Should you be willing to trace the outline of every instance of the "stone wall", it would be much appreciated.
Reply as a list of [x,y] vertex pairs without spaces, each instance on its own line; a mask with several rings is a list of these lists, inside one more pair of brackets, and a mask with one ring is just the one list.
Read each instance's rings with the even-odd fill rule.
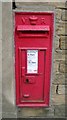
[[0,1],[0,120],[2,117],[2,5]]
[[14,60],[13,56],[14,52],[13,49],[14,51],[13,36],[13,23],[12,8],[12,3],[10,2],[3,2],[2,5],[2,117],[5,118],[5,117],[9,118],[16,117],[16,112],[17,114],[15,107],[15,92],[14,88],[15,90],[14,81],[15,80],[14,73]]
[[[2,102],[3,110],[2,112],[3,118],[13,118],[20,117],[18,118],[29,117],[53,117],[51,118],[58,117],[64,117],[65,119],[65,94],[67,94],[65,91],[65,86],[67,86],[67,81],[66,83],[65,77],[65,75],[67,80],[67,74],[66,76],[67,70],[67,63],[65,60],[65,56],[67,56],[67,35],[66,31],[67,27],[67,11],[66,4],[61,2],[60,3],[54,2],[52,3],[48,2],[42,3],[36,2],[32,3],[26,3],[16,2],[16,9],[12,11],[11,4],[12,3],[3,3],[2,9],[3,7],[3,22],[2,26],[3,30],[3,104]],[[14,67],[14,49],[13,32],[13,16],[12,16],[14,12],[15,11],[19,10],[23,11],[23,8],[27,10],[31,9],[31,10],[36,8],[37,11],[37,8],[40,9],[41,9],[43,5],[44,11],[49,10],[47,11],[54,10],[55,14],[55,31],[54,42],[54,46],[53,44],[54,49],[53,56],[54,54],[53,61],[53,73],[51,83],[51,88],[50,103],[50,107],[48,108],[17,108],[15,104],[15,88],[14,83],[15,85]],[[36,7],[39,6],[40,6],[40,8]],[[34,7],[29,7],[32,6]],[[4,16],[6,15],[7,17]],[[5,22],[4,20],[5,18]],[[49,7],[46,7],[47,6]]]

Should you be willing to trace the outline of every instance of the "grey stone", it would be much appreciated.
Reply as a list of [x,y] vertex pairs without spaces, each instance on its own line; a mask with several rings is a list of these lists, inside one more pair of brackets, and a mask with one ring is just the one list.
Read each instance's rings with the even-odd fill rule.
[[[17,2],[19,1],[15,0],[16,1],[16,5],[19,9],[20,6],[22,9],[23,5],[27,5],[27,7],[30,3],[30,6],[34,4],[37,5],[44,4],[44,6],[48,6],[47,5],[52,7],[61,8],[66,8],[65,4],[65,0],[63,2],[57,1],[59,2],[52,2],[54,1],[50,2],[47,2],[43,0],[26,0],[26,3],[24,0]],[[25,2],[25,3],[24,4],[24,2]],[[44,3],[41,3],[42,2]]]
[[55,117],[60,117],[61,118],[65,117],[65,105],[61,104],[62,105],[56,105],[55,108]]
[[61,73],[65,73],[66,72],[67,74],[67,63],[64,62],[66,61],[60,61],[60,69],[59,69]]
[[65,74],[61,73],[57,74],[55,73],[53,84],[58,84],[63,85],[67,84],[67,82],[65,82]]
[[3,54],[2,59],[2,66],[3,64],[2,70],[3,74],[2,79],[2,107],[3,117],[12,117],[13,119],[13,114],[16,118],[17,113],[15,105],[15,94],[14,94],[15,92],[14,87],[15,89],[14,84],[15,80],[14,75],[14,68],[13,64],[14,66],[13,55],[13,47],[15,47],[11,45],[13,45],[13,24],[12,9],[12,3],[10,2],[3,2],[2,5],[2,30],[3,28],[2,37],[3,37],[2,40],[3,53],[2,51]]
[[2,113],[0,111],[0,120],[2,120]]
[[17,7],[15,11],[19,11],[17,12],[24,11],[28,11],[26,12],[35,11],[33,12],[38,11],[44,11],[42,12],[47,11],[54,11],[55,9],[55,7],[50,5],[48,4],[50,3],[45,4],[47,3],[41,1],[41,4],[38,0],[38,2],[34,2],[32,1],[30,2],[16,2],[16,5]]
[[2,117],[2,3],[0,1],[0,120]]
[[67,31],[66,33],[67,29],[67,22],[59,21],[60,22],[56,23],[56,34],[59,35],[67,35]]
[[55,39],[54,44],[55,49],[59,49],[59,40],[60,38],[57,34],[54,39]]
[[66,49],[67,51],[67,36],[61,36],[60,39],[60,49],[64,49],[62,50]]
[[54,115],[54,108],[53,107],[51,108],[21,108],[19,113],[19,111],[18,110],[17,117],[20,118],[27,117],[25,118],[32,117],[53,117]]
[[59,96],[61,94],[63,94],[65,95],[65,85],[59,85],[58,92]]
[[16,114],[12,112],[13,113],[7,112],[3,112],[2,114],[2,118],[9,118],[7,119],[12,118],[14,118],[12,119],[17,118]]
[[[63,60],[64,62],[65,58],[65,54],[64,51],[60,50],[60,52],[55,52],[54,59],[57,61]],[[63,53],[64,53],[64,54],[63,55]]]
[[59,61],[56,61],[55,59],[54,64],[54,73],[59,73],[59,65],[60,65]]
[[62,13],[62,19],[63,21],[67,21],[67,10],[63,10]]
[[61,17],[62,9],[56,9],[56,20],[59,20],[57,21],[61,20]]

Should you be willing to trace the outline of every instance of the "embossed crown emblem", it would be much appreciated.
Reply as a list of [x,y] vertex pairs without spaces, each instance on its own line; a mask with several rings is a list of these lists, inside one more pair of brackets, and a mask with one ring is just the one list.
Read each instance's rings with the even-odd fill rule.
[[30,18],[29,16],[30,24],[35,25],[36,25],[36,23],[38,19],[36,16],[31,16]]

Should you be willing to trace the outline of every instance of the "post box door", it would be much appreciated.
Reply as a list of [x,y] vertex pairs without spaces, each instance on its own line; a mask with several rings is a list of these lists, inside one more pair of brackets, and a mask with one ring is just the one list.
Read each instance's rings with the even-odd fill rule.
[[45,69],[45,59],[46,61],[45,55],[46,57],[45,52],[45,50],[35,50],[31,49],[25,50],[20,49],[19,51],[20,53],[20,58],[19,56],[20,63],[20,67],[19,65],[20,69],[20,98],[21,102],[25,101],[32,102],[39,102],[37,101],[42,102],[44,101],[44,85]]

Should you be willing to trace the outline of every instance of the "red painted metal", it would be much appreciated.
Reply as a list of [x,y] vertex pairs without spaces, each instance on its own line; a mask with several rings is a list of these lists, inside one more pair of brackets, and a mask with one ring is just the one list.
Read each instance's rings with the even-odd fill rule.
[[42,25],[33,26],[29,25],[18,25],[17,27],[17,31],[49,31],[49,26],[45,25],[46,26]]
[[[15,66],[16,90],[16,105],[20,107],[28,106],[29,107],[45,107],[49,106],[50,87],[51,70],[52,52],[53,30],[54,32],[53,25],[53,21],[54,15],[53,13],[41,12],[40,13],[36,12],[16,12],[15,15],[15,30],[14,34],[15,42]],[[31,66],[32,64],[32,68]]]

